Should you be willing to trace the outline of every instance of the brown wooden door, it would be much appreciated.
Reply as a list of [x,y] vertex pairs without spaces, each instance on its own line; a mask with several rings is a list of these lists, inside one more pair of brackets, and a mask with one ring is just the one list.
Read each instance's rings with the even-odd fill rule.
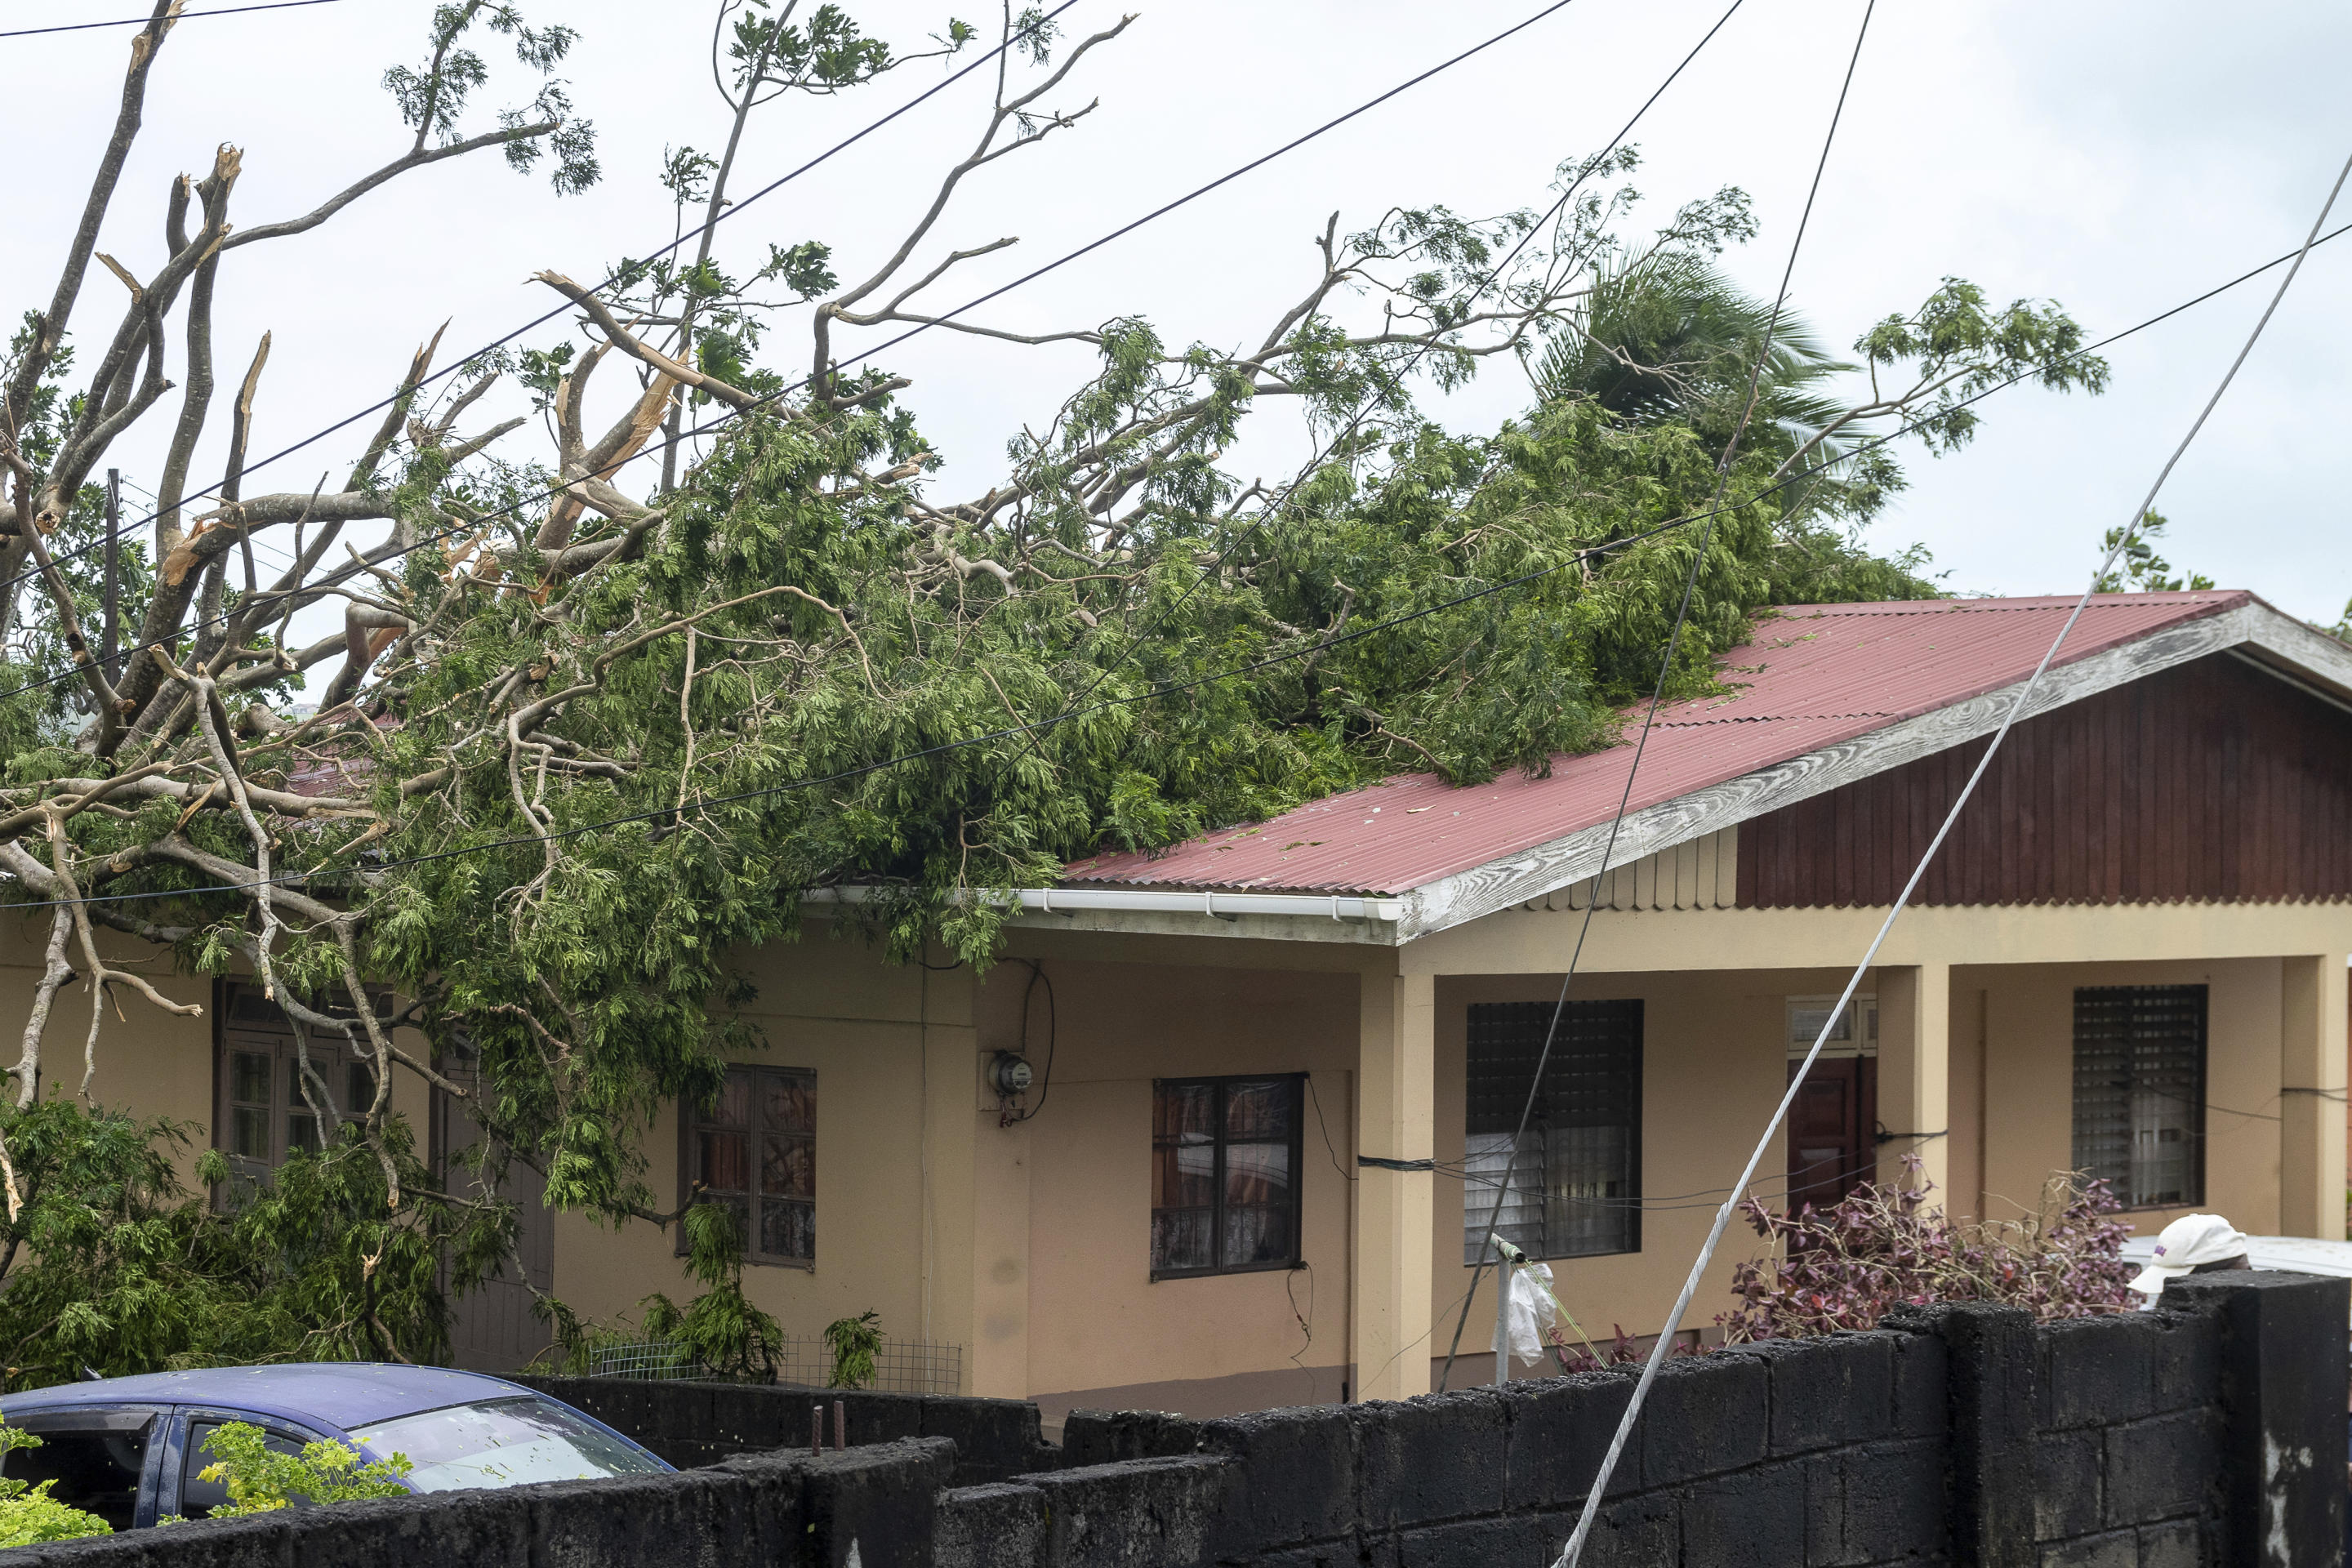
[[[469,1371],[505,1372],[519,1369],[551,1344],[551,1329],[531,1311],[535,1292],[551,1292],[553,1282],[553,1216],[544,1199],[544,1177],[519,1162],[510,1164],[496,1194],[517,1205],[519,1227],[515,1255],[503,1261],[496,1274],[471,1291],[450,1301],[451,1364]],[[446,1182],[468,1195],[480,1194],[479,1178],[454,1157],[479,1142],[480,1131],[458,1101],[436,1089],[433,1097],[435,1142]],[[446,1077],[470,1092],[477,1085],[471,1068],[453,1062],[446,1065]]]
[[[1817,1060],[1791,1106],[1787,1131],[1788,1158],[1787,1207],[1792,1211],[1807,1204],[1822,1208],[1837,1203],[1861,1184],[1875,1177],[1875,1058],[1857,1057]],[[1790,1063],[1792,1079],[1801,1062]]]

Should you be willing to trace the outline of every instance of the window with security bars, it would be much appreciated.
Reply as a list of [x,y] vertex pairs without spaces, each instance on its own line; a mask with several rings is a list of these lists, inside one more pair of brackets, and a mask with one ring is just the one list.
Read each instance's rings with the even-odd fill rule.
[[[730,1068],[717,1097],[707,1105],[686,1105],[682,1184],[734,1214],[748,1259],[763,1263],[812,1266],[814,1253],[814,1143],[817,1084],[814,1073],[787,1068],[739,1067]],[[678,1247],[685,1250],[685,1233],[680,1226]]]
[[1468,1023],[1464,1258],[1471,1265],[1482,1258],[1497,1191],[1506,1194],[1495,1231],[1535,1259],[1639,1251],[1639,1188],[1643,1004],[1638,1000],[1570,1002],[1560,1011],[1541,1086],[1514,1158],[1513,1143],[1555,1016],[1552,1003],[1482,1004],[1470,1006]]
[[1157,1279],[1291,1268],[1299,1258],[1299,1172],[1302,1076],[1155,1081],[1152,1161],[1151,1273]]
[[2105,1180],[2120,1202],[2136,1208],[2201,1204],[2208,993],[2204,984],[2081,987],[2074,993],[2073,1164],[2090,1178]]

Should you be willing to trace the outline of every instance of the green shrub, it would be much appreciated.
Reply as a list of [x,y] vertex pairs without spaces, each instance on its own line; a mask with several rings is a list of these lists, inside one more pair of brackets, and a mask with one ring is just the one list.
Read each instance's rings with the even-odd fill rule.
[[359,1451],[338,1441],[326,1440],[307,1444],[299,1457],[270,1449],[261,1430],[247,1423],[228,1422],[206,1436],[203,1450],[215,1460],[201,1472],[203,1479],[226,1485],[231,1504],[214,1510],[211,1518],[240,1517],[284,1509],[296,1497],[318,1504],[408,1495],[401,1479],[414,1468],[406,1456],[395,1454],[390,1459],[363,1462]]
[[[111,1527],[102,1519],[54,1500],[48,1494],[54,1479],[30,1484],[21,1480],[0,1478],[0,1548],[4,1548],[111,1534]],[[32,1434],[0,1424],[0,1457],[16,1448],[41,1447],[43,1440]]]

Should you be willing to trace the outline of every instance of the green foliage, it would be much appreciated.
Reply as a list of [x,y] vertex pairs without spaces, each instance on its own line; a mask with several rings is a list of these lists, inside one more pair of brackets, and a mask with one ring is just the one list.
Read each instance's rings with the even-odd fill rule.
[[213,1510],[212,1518],[232,1518],[275,1511],[298,1499],[316,1505],[409,1495],[400,1478],[410,1475],[414,1466],[404,1455],[395,1454],[387,1460],[363,1461],[360,1450],[337,1441],[324,1440],[306,1444],[299,1455],[283,1454],[268,1447],[265,1433],[250,1424],[231,1421],[215,1428],[205,1440],[204,1450],[213,1460],[201,1471],[202,1479],[226,1485],[231,1503]]
[[782,1331],[776,1319],[750,1303],[741,1288],[744,1244],[739,1218],[732,1209],[708,1202],[690,1205],[680,1218],[688,1244],[688,1273],[707,1289],[681,1310],[665,1294],[653,1294],[641,1302],[644,1331],[654,1340],[672,1343],[696,1365],[716,1375],[763,1382],[772,1381],[781,1358]]
[[[2156,552],[2153,541],[2164,535],[2168,520],[2152,509],[2147,512],[2115,566],[2096,579],[2095,593],[2207,591],[2216,587],[2213,580],[2197,573],[2171,576],[2171,564]],[[2113,553],[2126,531],[2119,526],[2108,530],[2102,542],[2103,552]]]
[[885,1337],[878,1327],[878,1312],[869,1310],[856,1317],[839,1319],[828,1325],[823,1333],[834,1363],[828,1386],[857,1390],[871,1387],[876,1378],[876,1353]]
[[[488,81],[488,63],[461,41],[478,21],[512,40],[518,61],[544,79],[551,77],[578,37],[574,29],[561,26],[532,27],[515,7],[485,0],[457,0],[436,7],[428,37],[428,56],[419,69],[395,65],[385,71],[382,83],[397,103],[404,121],[417,131],[419,144],[449,145],[462,140],[457,125],[474,92]],[[594,156],[593,127],[574,116],[561,81],[543,81],[529,106],[501,110],[498,120],[508,132],[553,121],[558,128],[542,142],[539,137],[513,137],[505,142],[506,161],[519,172],[529,172],[550,149],[556,154],[551,184],[559,195],[577,194],[596,182],[601,173]]]
[[[76,1102],[52,1098],[0,1117],[25,1202],[0,1232],[0,1348],[17,1387],[73,1381],[86,1365],[110,1377],[196,1365],[283,1360],[436,1360],[446,1348],[446,1315],[436,1253],[456,1228],[451,1214],[433,1205],[390,1215],[378,1163],[350,1129],[325,1152],[291,1156],[266,1189],[232,1178],[217,1152],[199,1156],[198,1172],[231,1200],[222,1206],[184,1190],[173,1168],[191,1145],[188,1125],[84,1110]],[[413,1184],[423,1175],[397,1127],[392,1143]]]
[[[0,1478],[0,1549],[111,1534],[113,1530],[103,1519],[56,1500],[49,1494],[55,1479],[31,1484],[17,1479]],[[0,1457],[19,1448],[41,1447],[42,1438],[0,1421]]]
[[1964,279],[1948,277],[1936,292],[1908,316],[1888,315],[1863,335],[1854,346],[1871,377],[1874,397],[1897,394],[1923,410],[1917,433],[1932,452],[1954,451],[1972,438],[1981,416],[1965,403],[1983,391],[2021,374],[2047,390],[2103,393],[2109,379],[2105,361],[2084,353],[2082,329],[2057,304],[2019,300],[2000,308],[1990,306],[1983,289]]

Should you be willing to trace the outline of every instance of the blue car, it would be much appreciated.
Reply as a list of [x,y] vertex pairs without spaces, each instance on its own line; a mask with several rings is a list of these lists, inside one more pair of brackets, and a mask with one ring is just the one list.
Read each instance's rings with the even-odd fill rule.
[[151,1526],[165,1516],[201,1519],[229,1501],[225,1486],[202,1479],[205,1437],[223,1424],[240,1421],[260,1428],[269,1447],[291,1454],[322,1438],[345,1443],[373,1460],[404,1455],[415,1466],[405,1483],[417,1493],[667,1471],[673,1468],[632,1440],[556,1399],[495,1377],[447,1369],[372,1363],[315,1363],[208,1369],[89,1381],[0,1397],[0,1420],[41,1437],[41,1445],[8,1452],[0,1466],[11,1479],[56,1481],[51,1497],[103,1519],[117,1531]]

